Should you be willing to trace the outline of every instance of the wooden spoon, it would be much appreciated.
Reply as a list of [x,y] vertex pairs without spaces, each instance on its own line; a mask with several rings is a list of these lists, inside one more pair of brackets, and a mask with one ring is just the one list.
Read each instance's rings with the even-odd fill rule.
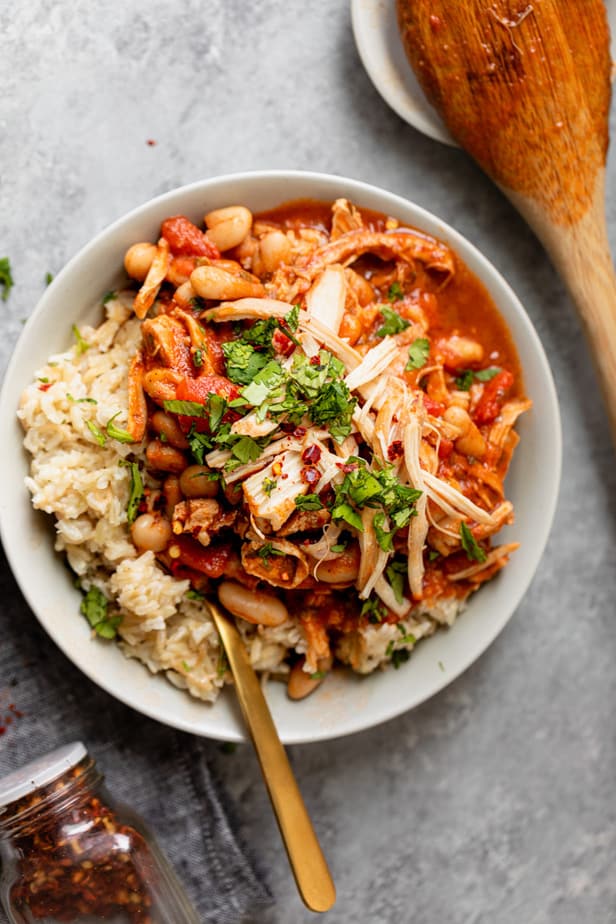
[[215,622],[228,658],[242,712],[252,739],[299,892],[307,907],[314,912],[325,912],[334,905],[336,897],[334,884],[287,757],[278,735],[258,679],[249,661],[245,646],[237,629],[222,607],[208,599],[206,604]]
[[589,339],[610,420],[612,435],[616,442],[616,280],[607,237],[604,204],[605,163],[607,150],[611,67],[608,24],[603,0],[397,0],[399,25],[407,55],[424,90],[454,136],[504,192],[539,236],[569,289]]

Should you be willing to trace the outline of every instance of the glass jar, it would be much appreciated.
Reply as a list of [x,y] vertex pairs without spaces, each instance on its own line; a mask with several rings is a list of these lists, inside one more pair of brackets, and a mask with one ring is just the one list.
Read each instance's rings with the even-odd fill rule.
[[11,924],[55,924],[59,922],[122,924],[199,924],[199,920],[183,892],[170,866],[159,850],[151,833],[137,814],[111,797],[102,784],[102,776],[81,742],[57,750],[0,780],[0,898]]

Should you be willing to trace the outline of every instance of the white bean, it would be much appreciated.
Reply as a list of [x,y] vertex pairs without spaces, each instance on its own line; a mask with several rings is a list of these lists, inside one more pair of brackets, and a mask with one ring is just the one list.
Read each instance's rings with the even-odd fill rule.
[[274,230],[265,235],[261,240],[259,244],[259,252],[261,264],[260,270],[267,274],[271,274],[283,263],[287,262],[289,257],[291,248],[290,243],[286,235],[281,230]]
[[323,681],[332,664],[332,658],[321,658],[317,663],[317,676],[307,673],[304,669],[305,658],[302,657],[293,667],[290,672],[287,683],[287,692],[289,697],[293,700],[299,700],[304,698],[314,691]]
[[248,209],[242,206],[232,206],[212,211],[205,216],[205,223],[208,229],[207,236],[218,248],[222,253],[240,244],[248,234],[252,225],[252,214]]
[[124,259],[124,265],[128,275],[140,281],[145,280],[150,268],[157,253],[157,248],[155,244],[147,242],[140,242],[131,246],[126,253]]
[[145,513],[136,518],[131,527],[131,537],[139,551],[148,551],[159,552],[165,549],[172,537],[171,525],[166,519],[159,515],[151,513]]
[[233,614],[253,624],[258,624],[271,627],[280,625],[287,620],[289,616],[287,608],[282,601],[268,593],[251,590],[233,581],[225,581],[218,587],[218,597],[223,606]]
[[355,543],[350,545],[347,549],[334,559],[325,560],[318,565],[316,572],[317,579],[322,582],[334,584],[351,583],[357,579],[359,568],[359,546]]
[[212,470],[203,465],[191,465],[183,471],[180,477],[179,482],[181,490],[184,496],[188,498],[202,498],[206,497],[210,498],[214,497],[218,494],[219,482],[217,478],[211,478]]
[[245,297],[262,297],[265,293],[265,289],[258,279],[245,271],[238,266],[239,272],[233,273],[228,270],[212,264],[197,267],[191,275],[190,282],[193,288],[200,297],[205,299],[226,300],[233,300]]
[[152,428],[160,435],[163,435],[166,441],[172,446],[179,449],[185,449],[189,447],[188,441],[182,432],[176,420],[170,415],[158,409],[152,416],[151,421]]

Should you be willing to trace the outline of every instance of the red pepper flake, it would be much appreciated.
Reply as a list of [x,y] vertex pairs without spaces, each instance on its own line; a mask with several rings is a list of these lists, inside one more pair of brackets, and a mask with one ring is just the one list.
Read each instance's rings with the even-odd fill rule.
[[316,485],[320,479],[321,476],[319,470],[311,466],[307,466],[302,469],[301,476],[302,480],[307,484],[311,486]]
[[0,726],[0,735],[4,735],[6,733],[6,729],[4,726]]
[[48,391],[53,383],[46,383],[38,385],[38,389],[43,392],[44,392]]
[[343,473],[348,474],[356,470],[357,468],[357,463],[336,463],[336,467],[338,467]]
[[24,714],[21,710],[17,709],[15,705],[13,703],[9,704],[9,709],[13,714],[16,718],[22,718]]
[[392,462],[399,458],[403,455],[403,445],[400,440],[396,440],[391,443],[388,448],[388,460]]
[[312,444],[303,451],[302,456],[302,461],[308,464],[314,465],[320,460],[322,452],[320,447],[316,444]]
[[316,354],[310,358],[310,364],[315,366],[319,366],[321,365],[320,358],[318,354]]
[[292,434],[295,438],[300,439],[304,437],[306,433],[306,428],[301,426],[297,426],[292,432]]
[[156,140],[149,138],[151,139],[147,139],[146,144],[151,147],[156,146],[157,143]]

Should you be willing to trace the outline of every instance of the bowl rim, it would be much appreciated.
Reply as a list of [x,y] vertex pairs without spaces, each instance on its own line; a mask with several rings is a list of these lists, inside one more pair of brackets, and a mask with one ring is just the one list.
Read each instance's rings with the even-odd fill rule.
[[[170,190],[145,202],[121,216],[101,230],[67,262],[41,297],[18,338],[0,390],[0,427],[8,414],[14,417],[16,408],[10,399],[10,383],[20,361],[20,348],[54,299],[59,287],[89,255],[114,237],[124,226],[148,215],[181,196],[206,195],[224,184],[275,181],[281,184],[289,183],[287,195],[283,184],[278,203],[305,197],[294,195],[293,181],[331,187],[333,199],[337,185],[338,193],[361,201],[363,195],[388,201],[380,210],[395,214],[396,207],[413,212],[418,229],[446,240],[464,264],[468,266],[470,256],[474,264],[471,270],[487,289],[494,284],[506,295],[517,322],[534,349],[551,415],[549,419],[553,462],[551,491],[543,498],[541,528],[535,536],[536,553],[533,561],[503,609],[483,635],[481,642],[451,671],[434,680],[429,691],[391,703],[366,721],[361,712],[351,717],[337,730],[317,728],[310,733],[289,731],[280,735],[285,744],[309,743],[342,737],[379,725],[406,712],[435,695],[468,669],[487,649],[509,621],[537,571],[551,530],[558,499],[562,466],[562,427],[555,383],[542,343],[529,317],[515,293],[497,269],[470,240],[434,214],[404,197],[372,184],[341,175],[291,169],[269,169],[224,174],[196,181]],[[0,481],[0,537],[12,572],[25,599],[40,625],[72,663],[93,682],[120,701],[142,714],[180,730],[223,741],[243,742],[247,738],[240,727],[217,728],[172,714],[161,715],[159,710],[105,677],[99,676],[91,666],[82,664],[78,654],[66,642],[59,627],[40,613],[35,592],[35,582],[28,580],[28,573],[12,548],[10,540],[10,523],[6,521],[3,494],[8,490]],[[205,711],[215,708],[210,704],[200,704]],[[492,296],[500,313],[501,307]]]

